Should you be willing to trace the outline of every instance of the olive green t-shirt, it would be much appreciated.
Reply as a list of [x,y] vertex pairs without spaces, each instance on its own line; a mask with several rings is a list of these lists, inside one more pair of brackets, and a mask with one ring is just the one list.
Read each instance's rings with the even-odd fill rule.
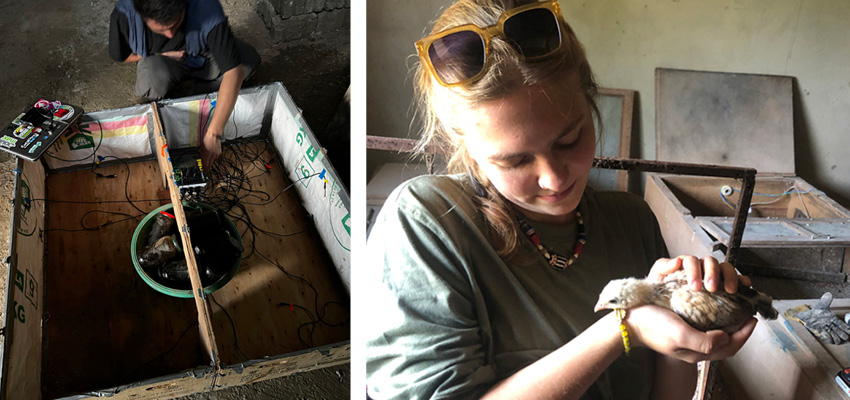
[[[375,399],[477,398],[496,383],[564,345],[604,315],[592,312],[600,291],[611,279],[646,276],[654,261],[667,253],[656,219],[645,202],[632,193],[586,190],[579,206],[588,240],[578,260],[561,272],[553,269],[525,236],[520,239],[520,262],[509,262],[498,256],[489,239],[491,234],[483,217],[472,200],[473,193],[465,175],[418,177],[399,186],[387,199],[367,242],[366,269],[354,273],[363,274],[365,281],[366,336],[367,384],[369,395]],[[655,352],[636,347],[628,357],[620,356],[583,396],[588,399],[647,399],[655,374]],[[544,244],[562,255],[571,256],[577,225],[568,226],[531,222]]]

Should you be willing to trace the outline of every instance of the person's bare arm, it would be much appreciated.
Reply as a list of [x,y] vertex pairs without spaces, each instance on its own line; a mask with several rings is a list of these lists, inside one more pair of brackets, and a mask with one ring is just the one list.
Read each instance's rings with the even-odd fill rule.
[[178,51],[171,51],[160,53],[158,54],[169,58],[170,58],[176,61],[183,61],[185,58],[186,54],[185,50],[180,50]]
[[[614,313],[609,313],[564,346],[495,385],[482,397],[488,399],[510,399],[526,397],[540,399],[578,399],[611,363],[623,352],[624,347]],[[629,310],[625,321],[632,347],[647,347],[663,355],[681,360],[685,363],[694,363],[698,361],[724,359],[732,356],[743,346],[755,327],[755,318],[747,323],[738,331],[730,335],[720,330],[701,332],[692,328],[673,312],[656,306],[643,306]],[[689,374],[674,373],[655,383],[661,387],[670,384],[668,379],[678,379]],[[675,382],[675,391],[686,390],[685,382]],[[666,363],[658,373],[672,373]]]
[[139,61],[143,58],[139,55],[134,53],[130,54],[123,62],[128,63],[134,63]]
[[218,158],[221,153],[221,137],[223,134],[224,128],[233,110],[244,76],[243,67],[240,65],[231,69],[224,73],[216,101],[216,107],[211,121],[205,133],[201,149],[202,161],[205,168],[211,168],[213,162]]
[[623,353],[623,346],[615,317],[610,313],[595,323],[567,344],[495,385],[481,399],[510,399],[525,398],[548,399],[564,399],[579,398],[616,358]]
[[[742,326],[738,331],[728,334],[720,330],[701,332],[691,327],[672,311],[655,306],[643,306],[628,310],[625,321],[632,347],[647,347],[658,353],[662,360],[657,371],[654,389],[671,391],[671,395],[695,390],[695,362],[705,360],[717,360],[731,357],[742,347],[754,330],[756,322],[754,318]],[[578,399],[623,351],[624,345],[614,313],[609,313],[565,345],[495,385],[483,396],[488,399],[529,397],[543,399]],[[700,261],[692,257],[681,257],[674,259],[659,259],[649,275],[662,275],[673,270],[686,269],[699,282],[705,276],[712,282],[709,291],[723,290],[722,279],[725,270],[734,268],[727,263],[706,262],[705,271],[692,265]],[[743,278],[729,278],[736,281]]]
[[668,357],[664,355],[658,354],[656,358],[656,374],[650,398],[654,400],[679,399],[689,399],[693,397],[696,388],[697,380],[697,370],[696,365]]

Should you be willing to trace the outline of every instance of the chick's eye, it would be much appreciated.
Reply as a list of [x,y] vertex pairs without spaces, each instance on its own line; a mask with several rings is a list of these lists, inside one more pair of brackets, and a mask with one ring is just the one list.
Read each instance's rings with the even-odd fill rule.
[[609,300],[608,304],[609,303],[610,304],[615,304],[617,301],[615,299]]

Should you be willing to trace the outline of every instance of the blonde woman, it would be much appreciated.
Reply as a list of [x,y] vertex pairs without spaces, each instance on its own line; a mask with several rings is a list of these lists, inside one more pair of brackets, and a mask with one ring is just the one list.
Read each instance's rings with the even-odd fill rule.
[[733,266],[708,258],[679,257],[669,260],[655,217],[641,198],[627,193],[596,191],[586,185],[595,151],[596,84],[581,44],[563,18],[557,1],[462,0],[449,7],[436,22],[431,35],[416,43],[421,61],[416,74],[416,87],[425,126],[421,147],[438,146],[450,155],[448,175],[421,177],[404,183],[390,196],[371,233],[367,248],[370,284],[367,307],[377,318],[369,322],[366,358],[368,395],[373,398],[574,398],[603,399],[691,398],[696,382],[695,361],[721,359],[734,355],[754,331],[754,318],[733,334],[695,331],[672,312],[651,305],[630,310],[623,320],[631,340],[625,344],[614,313],[599,315],[592,312],[600,290],[609,280],[629,276],[662,275],[685,268],[694,289],[736,291],[738,279]]

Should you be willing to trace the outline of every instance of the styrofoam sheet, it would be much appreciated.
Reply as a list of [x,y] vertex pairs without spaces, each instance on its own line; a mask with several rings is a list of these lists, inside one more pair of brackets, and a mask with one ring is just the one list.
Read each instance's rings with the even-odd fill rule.
[[288,176],[295,183],[295,187],[304,202],[304,206],[311,215],[341,279],[350,293],[350,262],[351,256],[350,197],[329,160],[325,158],[320,144],[302,117],[301,112],[295,105],[285,88],[278,84],[278,91],[274,97],[271,126],[272,142],[281,157]]
[[0,398],[38,398],[41,390],[42,348],[42,322],[45,296],[44,273],[44,241],[41,232],[45,226],[45,204],[42,200],[46,197],[45,172],[41,164],[18,159],[16,165],[15,204],[11,227],[10,250],[4,327],[5,331],[2,350],[2,390]]
[[78,127],[72,127],[59,138],[43,156],[50,170],[78,166],[89,166],[99,160],[109,160],[111,156],[123,159],[129,159],[153,155],[150,140],[150,105],[146,104],[119,109],[99,111],[84,114]]
[[[190,147],[198,147],[215,111],[213,105],[217,98],[217,93],[159,102],[159,110],[169,147],[176,149]],[[267,85],[242,90],[234,106],[233,112],[225,126],[223,137],[224,141],[239,138],[256,136],[260,134],[270,95],[274,88]]]

